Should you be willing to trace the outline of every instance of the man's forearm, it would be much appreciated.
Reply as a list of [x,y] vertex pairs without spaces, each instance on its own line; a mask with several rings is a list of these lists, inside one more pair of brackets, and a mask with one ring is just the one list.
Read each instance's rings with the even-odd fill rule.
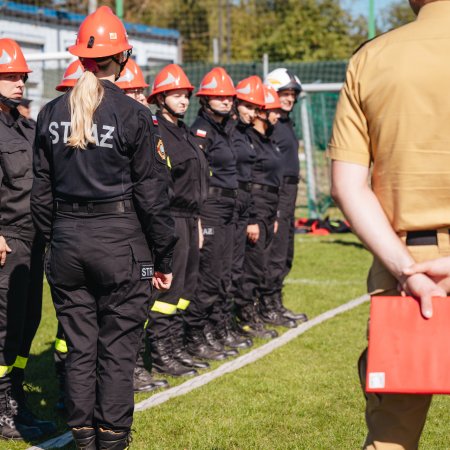
[[377,198],[367,183],[368,170],[361,166],[345,163],[333,162],[333,186],[332,191],[333,197],[350,223],[354,232],[374,255],[381,260],[388,270],[399,280],[404,279],[403,269],[411,265],[414,261],[407,248],[397,235],[390,224]]

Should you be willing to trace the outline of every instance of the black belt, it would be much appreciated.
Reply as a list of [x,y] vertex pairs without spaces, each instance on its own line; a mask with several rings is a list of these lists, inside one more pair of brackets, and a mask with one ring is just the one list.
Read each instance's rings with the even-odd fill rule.
[[252,187],[252,183],[250,182],[239,182],[238,185],[239,189],[243,190],[247,192],[251,192]]
[[299,177],[290,176],[286,176],[282,178],[284,179],[283,180],[284,184],[298,184],[299,182]]
[[78,202],[71,203],[59,201],[56,202],[56,210],[64,212],[85,213],[122,213],[132,211],[134,211],[134,206],[132,200],[126,200],[122,201],[108,202],[103,203],[95,202]]
[[220,195],[226,197],[233,198],[233,199],[237,198],[237,190],[235,189],[228,189],[216,187],[209,187],[208,193],[211,195]]
[[437,245],[437,230],[421,230],[419,231],[415,231],[407,232],[406,243],[407,246],[436,245]]
[[253,183],[252,188],[254,190],[260,190],[264,192],[274,193],[278,194],[279,190],[279,188],[278,187],[262,184]]

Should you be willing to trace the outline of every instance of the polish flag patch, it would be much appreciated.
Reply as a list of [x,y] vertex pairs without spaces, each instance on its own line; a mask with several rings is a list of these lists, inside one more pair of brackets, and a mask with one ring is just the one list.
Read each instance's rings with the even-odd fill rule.
[[152,121],[154,126],[158,126],[158,120],[156,116],[154,115],[152,115]]
[[202,138],[206,137],[207,133],[207,131],[201,129],[197,129],[196,134],[196,136],[202,137]]

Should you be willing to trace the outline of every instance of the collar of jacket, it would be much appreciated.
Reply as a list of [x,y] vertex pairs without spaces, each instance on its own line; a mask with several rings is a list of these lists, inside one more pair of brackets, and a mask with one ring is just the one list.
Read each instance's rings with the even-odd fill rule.
[[230,118],[224,118],[222,122],[220,123],[216,122],[204,109],[205,108],[200,108],[198,115],[208,122],[209,123],[219,132],[226,135],[226,126],[229,119]]

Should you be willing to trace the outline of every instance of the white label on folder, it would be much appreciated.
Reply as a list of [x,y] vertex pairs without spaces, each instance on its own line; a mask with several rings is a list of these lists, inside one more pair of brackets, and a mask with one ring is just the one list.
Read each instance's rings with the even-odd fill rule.
[[374,389],[380,389],[385,388],[385,373],[383,372],[373,372],[369,373],[369,388]]

